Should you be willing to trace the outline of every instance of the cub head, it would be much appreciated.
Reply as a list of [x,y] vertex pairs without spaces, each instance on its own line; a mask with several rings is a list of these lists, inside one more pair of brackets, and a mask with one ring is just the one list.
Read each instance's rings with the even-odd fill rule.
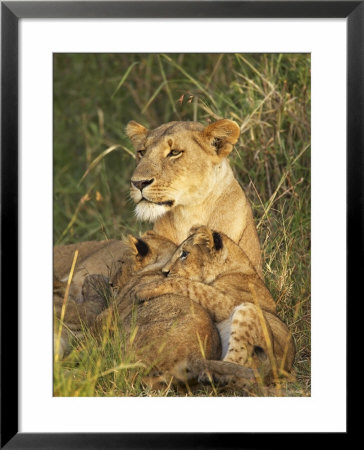
[[122,253],[113,264],[110,270],[110,282],[113,287],[122,288],[130,279],[133,275],[147,267],[150,268],[161,268],[170,258],[177,246],[167,239],[159,235],[152,231],[147,231],[140,239],[130,235],[124,240],[124,247]]
[[208,283],[212,282],[221,272],[225,270],[223,266],[226,262],[229,254],[228,249],[229,244],[227,237],[221,233],[211,230],[205,226],[194,227],[190,231],[191,235],[177,248],[170,260],[161,270],[167,276],[178,276],[201,282]]
[[166,213],[176,207],[200,204],[210,193],[215,191],[218,184],[223,178],[228,165],[227,157],[232,150],[240,135],[239,126],[231,120],[223,119],[206,126],[196,122],[170,122],[150,131],[141,125],[133,121],[129,122],[125,131],[135,147],[137,165],[131,179],[131,196],[136,204],[136,214],[139,219],[153,222]]

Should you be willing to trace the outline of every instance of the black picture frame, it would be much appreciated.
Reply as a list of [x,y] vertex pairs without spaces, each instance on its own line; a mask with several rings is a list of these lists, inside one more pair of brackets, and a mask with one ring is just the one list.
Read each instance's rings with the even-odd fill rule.
[[[233,18],[347,18],[347,225],[347,301],[358,292],[357,288],[363,272],[362,254],[363,248],[363,196],[364,102],[364,1],[198,1],[188,2],[182,1],[164,2],[160,1],[90,2],[36,2],[6,1],[1,3],[1,232],[1,448],[18,449],[51,449],[172,448],[254,448],[262,446],[264,441],[283,439],[277,434],[205,433],[137,433],[66,433],[18,433],[18,324],[9,318],[18,318],[17,288],[18,282],[18,175],[18,22],[21,18]],[[335,438],[337,443],[349,433],[339,433]],[[302,435],[299,444],[304,445],[308,436]]]

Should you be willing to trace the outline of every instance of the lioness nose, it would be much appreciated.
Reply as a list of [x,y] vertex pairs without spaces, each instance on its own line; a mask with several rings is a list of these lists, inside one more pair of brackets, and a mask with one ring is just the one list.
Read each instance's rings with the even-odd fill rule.
[[131,180],[131,182],[135,187],[141,191],[147,186],[151,184],[154,180],[154,177],[153,179],[147,180],[141,180],[139,181]]

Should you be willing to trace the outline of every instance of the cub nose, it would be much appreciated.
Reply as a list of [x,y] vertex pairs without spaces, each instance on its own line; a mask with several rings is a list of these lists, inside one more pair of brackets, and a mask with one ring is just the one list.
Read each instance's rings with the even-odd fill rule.
[[141,191],[147,186],[153,183],[154,179],[155,178],[148,180],[131,180],[131,182],[135,187]]

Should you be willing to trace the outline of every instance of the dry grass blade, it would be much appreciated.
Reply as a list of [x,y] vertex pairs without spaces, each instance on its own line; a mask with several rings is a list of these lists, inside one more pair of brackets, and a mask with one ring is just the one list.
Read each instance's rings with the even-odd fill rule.
[[160,56],[159,54],[158,56],[158,61],[160,69],[161,74],[163,79],[165,83],[167,94],[172,108],[174,113],[179,117],[179,114],[176,108],[174,99],[173,98],[169,85],[165,72]]
[[72,227],[73,225],[76,221],[78,215],[81,208],[88,199],[90,198],[89,195],[93,188],[94,187],[90,187],[86,194],[81,197],[75,211],[72,216],[71,219],[59,238],[55,243],[55,245],[59,245],[57,244],[62,241],[63,237],[66,236],[69,231]]
[[254,90],[258,92],[263,96],[265,95],[264,91],[252,80],[240,73],[236,71],[234,71],[234,74],[238,77],[243,79],[249,86],[253,87]]
[[270,199],[269,198],[268,204],[264,211],[264,213],[259,222],[257,226],[258,231],[262,223],[265,218],[269,212],[274,202],[278,192],[283,183],[289,174],[292,167],[297,161],[307,150],[310,146],[310,144],[306,145],[303,149],[294,159],[289,165],[289,166],[283,174],[278,184],[278,185]]
[[144,114],[155,99],[164,86],[166,86],[167,82],[168,81],[163,81],[158,87],[148,101],[143,108],[141,112],[141,114]]
[[170,391],[172,385],[173,379],[173,377],[171,377],[169,382],[167,386],[163,392],[162,392],[161,396],[165,397],[166,396],[167,396]]
[[278,391],[281,389],[279,379],[277,365],[273,350],[273,346],[270,338],[265,319],[264,318],[263,312],[259,304],[259,301],[253,284],[249,283],[249,287],[252,293],[254,303],[258,311],[259,319],[267,346],[268,350],[268,356],[271,362],[273,375]]
[[271,96],[275,91],[273,90],[271,90],[258,105],[252,112],[252,113],[247,116],[240,128],[241,134],[242,134],[247,131],[250,127],[247,127],[248,124],[252,125],[251,122],[252,117],[256,114],[256,112],[260,110],[264,104]]
[[203,101],[204,100],[199,99],[199,107],[206,112],[212,117],[216,120],[219,120],[223,118],[223,117],[217,114],[210,109]]
[[113,93],[111,97],[112,99],[120,89],[126,80],[131,71],[134,67],[134,66],[138,64],[138,62],[133,62],[128,68],[121,79],[117,87]]
[[78,184],[80,185],[82,182],[87,176],[99,163],[103,158],[112,152],[118,149],[121,149],[127,152],[131,156],[135,159],[135,155],[128,149],[120,144],[117,144],[112,146],[105,150],[101,153],[92,161],[87,169],[81,178]]
[[55,360],[57,362],[59,358],[59,351],[61,338],[62,330],[63,323],[66,309],[69,295],[70,286],[72,281],[73,275],[77,260],[78,254],[78,250],[76,250],[74,254],[73,260],[71,268],[67,282],[65,293],[61,310],[61,314],[59,322],[59,327],[58,329],[56,345]]
[[[284,371],[284,365],[287,357],[289,345],[290,345],[290,341],[292,334],[292,333],[290,330],[289,333],[287,335],[286,341],[285,343],[283,355],[280,368],[280,372],[283,373]],[[293,321],[294,323],[297,319],[302,302],[300,302],[296,304],[294,314]]]
[[137,368],[143,368],[147,367],[141,362],[138,362],[134,363],[121,363],[117,366],[109,369],[101,373],[94,376],[94,379],[97,379],[119,371],[122,370]]
[[237,58],[241,60],[259,77],[275,92],[281,97],[280,93],[276,91],[276,87],[265,77],[264,77],[262,73],[255,68],[243,55],[239,54],[236,54]]
[[166,54],[162,54],[163,57],[170,63],[175,67],[187,78],[202,92],[206,95],[213,104],[216,108],[217,106],[215,101],[213,98],[203,86],[194,78],[189,74],[178,64],[171,58],[167,55]]
[[210,76],[207,81],[206,86],[208,88],[219,67],[221,63],[223,58],[224,58],[224,54],[220,54],[216,63]]
[[205,349],[201,339],[200,335],[197,330],[196,334],[198,342],[203,359],[206,359]]
[[136,325],[131,334],[129,340],[129,344],[132,345],[133,345],[135,339],[138,331],[139,327],[140,326]]

